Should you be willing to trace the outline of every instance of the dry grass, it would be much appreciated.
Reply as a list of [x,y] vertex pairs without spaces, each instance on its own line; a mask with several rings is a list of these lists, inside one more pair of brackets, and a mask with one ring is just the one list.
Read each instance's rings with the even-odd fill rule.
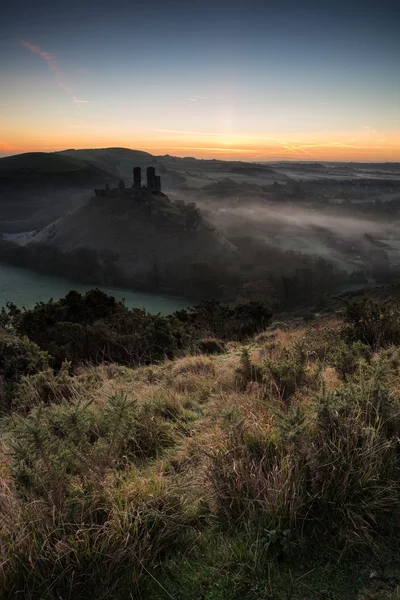
[[[18,434],[35,441],[36,455],[10,458],[8,446],[0,446],[0,551],[3,557],[1,576],[20,578],[18,584],[23,598],[36,598],[29,592],[35,584],[44,597],[87,598],[89,583],[100,597],[134,593],[143,579],[151,580],[174,550],[180,562],[196,547],[199,530],[216,540],[215,530],[228,525],[231,538],[245,537],[253,551],[263,538],[266,550],[286,545],[288,530],[295,545],[329,546],[329,552],[362,546],[376,549],[376,544],[396,522],[399,493],[399,479],[396,455],[400,430],[397,399],[400,360],[397,347],[376,354],[370,364],[362,362],[349,387],[335,368],[313,349],[323,347],[339,322],[335,319],[262,333],[246,346],[249,364],[255,366],[256,376],[241,380],[237,374],[244,370],[243,344],[227,343],[225,354],[188,356],[160,365],[136,368],[102,365],[83,369],[74,377],[56,380],[25,379],[24,395],[38,403],[48,387],[56,404],[43,408],[44,425],[20,414]],[[78,435],[73,435],[74,408],[87,404],[89,408]],[[111,396],[131,400],[135,406],[115,417],[123,402],[108,406]],[[33,469],[37,488],[23,488]],[[47,596],[46,577],[55,583],[55,595]],[[196,532],[195,541],[186,542],[193,525]],[[64,494],[55,502],[57,484]],[[125,443],[131,435],[134,451]],[[74,461],[65,462],[72,448]],[[246,568],[242,556],[237,563]],[[30,502],[20,500],[25,493]],[[10,429],[9,438],[17,434]]]
[[195,356],[188,356],[177,360],[173,364],[170,370],[171,376],[174,377],[184,374],[190,374],[214,376],[216,371],[215,362],[211,357],[200,355]]

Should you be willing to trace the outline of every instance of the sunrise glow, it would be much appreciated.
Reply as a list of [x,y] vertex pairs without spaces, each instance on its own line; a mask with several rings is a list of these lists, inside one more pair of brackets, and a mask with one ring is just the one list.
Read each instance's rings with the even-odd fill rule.
[[[71,148],[121,146],[146,150],[155,154],[246,160],[300,160],[400,161],[400,84],[397,61],[399,45],[393,22],[383,9],[375,12],[354,11],[341,2],[329,9],[329,31],[325,29],[315,7],[305,7],[303,12],[275,8],[273,17],[262,3],[252,2],[245,8],[239,3],[231,2],[225,13],[211,3],[193,4],[189,11],[181,10],[178,5],[161,2],[149,8],[122,3],[116,7],[116,18],[109,24],[102,2],[93,12],[87,5],[76,6],[79,17],[49,6],[40,19],[36,18],[34,5],[24,7],[24,18],[5,18],[0,46],[2,52],[0,102],[2,117],[0,152],[2,156],[28,151],[50,151]],[[151,12],[152,27],[146,27]]]

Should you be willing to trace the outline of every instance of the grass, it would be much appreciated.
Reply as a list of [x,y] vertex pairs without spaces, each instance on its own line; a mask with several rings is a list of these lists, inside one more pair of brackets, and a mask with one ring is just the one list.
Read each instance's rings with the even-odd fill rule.
[[400,556],[398,552],[399,514],[400,357],[398,346],[366,348],[343,338],[340,316],[272,327],[245,344],[227,343],[219,354],[185,356],[170,362],[133,369],[110,364],[82,368],[73,373],[67,364],[57,374],[49,369],[22,378],[14,394],[10,412],[1,420],[0,478],[0,597],[36,599],[137,598],[188,600],[303,600],[307,599],[384,600],[399,598]]

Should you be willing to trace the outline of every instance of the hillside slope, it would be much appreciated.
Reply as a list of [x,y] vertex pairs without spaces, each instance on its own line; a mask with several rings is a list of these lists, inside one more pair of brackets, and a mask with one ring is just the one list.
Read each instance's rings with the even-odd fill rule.
[[0,232],[10,233],[26,231],[42,227],[65,214],[85,201],[96,183],[114,182],[116,176],[109,173],[94,165],[89,164],[84,160],[52,153],[38,153],[21,154],[0,159]]
[[[186,276],[188,265],[197,261],[205,261],[210,264],[225,265],[232,262],[237,253],[237,249],[213,228],[202,220],[197,211],[177,207],[163,194],[158,194],[155,200],[147,196],[136,198],[128,194],[115,192],[111,196],[95,197],[63,218],[49,225],[39,232],[26,237],[24,244],[28,246],[39,243],[55,247],[65,252],[71,252],[84,248],[94,251],[110,263],[119,283],[136,287],[181,291],[179,285]],[[196,219],[196,226],[186,227],[184,222],[186,211]]]
[[131,179],[133,166],[145,168],[150,165],[155,167],[162,175],[164,188],[175,188],[185,183],[185,177],[173,169],[167,168],[163,165],[162,157],[156,157],[147,152],[125,148],[117,148],[78,149],[80,150],[66,150],[59,153],[62,156],[85,161],[89,164],[109,172],[123,179]]
[[[24,333],[35,332],[40,348],[31,340],[0,329],[0,341],[13,359],[1,364],[8,404],[0,424],[0,504],[3,517],[0,521],[0,596],[6,600],[14,598],[131,598],[193,600],[397,600],[400,592],[399,515],[400,486],[399,455],[399,399],[400,305],[360,305],[362,322],[353,311],[313,321],[277,323],[244,338],[234,327],[224,339],[214,339],[224,331],[224,319],[204,321],[190,350],[177,350],[172,359],[134,368],[125,363],[138,347],[142,356],[143,333],[159,332],[163,341],[169,324],[178,329],[183,323],[129,311],[94,292],[83,298],[72,292],[63,303],[38,307],[25,323]],[[79,365],[74,372],[69,361],[53,372],[41,344],[46,333],[53,353],[64,350],[72,337],[96,359],[97,364]],[[101,335],[108,334],[109,344],[121,353],[121,363],[101,363],[95,342],[100,345]],[[131,355],[122,354],[121,338],[130,340]],[[364,334],[377,334],[379,323],[381,335],[367,341]],[[79,334],[92,330],[92,339]]]

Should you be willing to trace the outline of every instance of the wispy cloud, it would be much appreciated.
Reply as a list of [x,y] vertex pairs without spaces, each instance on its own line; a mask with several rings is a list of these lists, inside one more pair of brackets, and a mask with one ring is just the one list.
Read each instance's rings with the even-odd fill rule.
[[72,90],[66,81],[66,74],[59,66],[56,58],[53,54],[43,50],[37,45],[33,44],[28,41],[22,41],[21,44],[30,51],[45,60],[49,68],[53,74],[57,84],[64,92],[71,96],[73,102],[78,103],[91,103],[87,100],[78,100],[73,94]]
[[191,97],[190,98],[189,100],[193,102],[199,102],[207,100],[209,100],[209,98],[207,97],[195,95]]
[[74,96],[72,96],[73,101],[78,104],[82,104],[81,103],[85,104],[90,103],[90,102],[91,101],[78,99]]

